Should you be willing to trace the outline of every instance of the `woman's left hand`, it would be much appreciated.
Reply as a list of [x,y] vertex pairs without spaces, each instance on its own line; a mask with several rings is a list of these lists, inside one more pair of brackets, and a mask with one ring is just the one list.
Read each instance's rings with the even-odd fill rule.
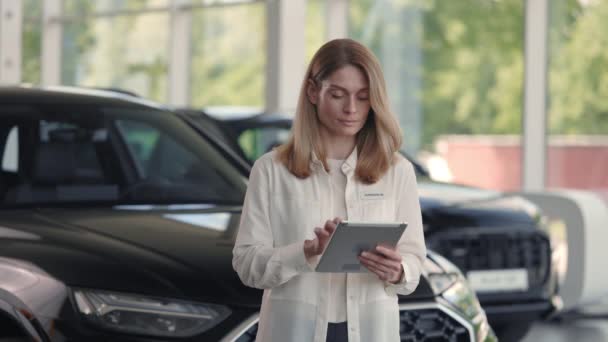
[[395,283],[399,282],[402,278],[404,270],[401,263],[402,259],[401,255],[397,252],[395,248],[379,245],[372,251],[368,251],[362,252],[359,258],[362,265],[378,276],[380,280]]

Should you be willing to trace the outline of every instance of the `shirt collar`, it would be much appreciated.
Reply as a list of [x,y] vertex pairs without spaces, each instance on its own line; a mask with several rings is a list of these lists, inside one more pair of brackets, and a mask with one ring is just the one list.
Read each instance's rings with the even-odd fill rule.
[[312,157],[311,162],[313,167],[322,167],[323,165],[322,161],[318,158],[315,151],[313,149],[312,153]]
[[355,147],[351,153],[347,158],[344,163],[344,165],[346,165],[352,169],[354,170],[356,168],[358,156],[357,150],[357,146],[355,146]]
[[[341,169],[345,174],[355,170],[356,168],[358,156],[356,145],[353,150],[344,162]],[[312,151],[312,157],[311,162],[313,168],[323,168],[323,162],[319,159],[314,151]]]

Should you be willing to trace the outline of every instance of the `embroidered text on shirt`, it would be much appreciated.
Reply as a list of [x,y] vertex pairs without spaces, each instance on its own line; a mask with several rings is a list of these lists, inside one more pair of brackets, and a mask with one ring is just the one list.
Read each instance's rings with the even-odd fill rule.
[[366,200],[375,200],[384,199],[385,195],[384,193],[373,193],[369,192],[371,193],[362,193],[361,195],[361,199]]

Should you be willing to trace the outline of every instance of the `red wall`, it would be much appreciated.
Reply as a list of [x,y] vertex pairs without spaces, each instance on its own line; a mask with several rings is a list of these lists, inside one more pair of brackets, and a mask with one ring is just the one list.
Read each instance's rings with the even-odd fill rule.
[[[453,182],[486,188],[501,190],[519,190],[522,184],[520,139],[516,136],[445,136],[440,138],[438,145],[442,147],[438,153],[446,159],[453,177]],[[557,188],[598,189],[608,189],[608,137],[552,137],[548,151],[547,176],[547,186]]]

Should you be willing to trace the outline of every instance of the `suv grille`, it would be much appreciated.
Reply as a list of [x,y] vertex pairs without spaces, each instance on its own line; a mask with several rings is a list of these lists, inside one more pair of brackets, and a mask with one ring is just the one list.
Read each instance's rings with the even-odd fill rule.
[[[467,328],[450,316],[441,310],[436,308],[429,308],[427,309],[422,309],[404,310],[400,311],[400,329],[401,341],[408,342],[470,342],[470,337]],[[251,342],[255,340],[258,324],[256,323],[243,333],[235,342]]]
[[549,240],[543,231],[516,230],[512,231],[492,231],[476,229],[463,229],[446,232],[441,232],[433,235],[427,239],[430,248],[441,254],[459,267],[464,272],[475,270],[487,270],[516,269],[520,268],[527,269],[529,276],[529,285],[531,289],[541,287],[545,282],[549,274],[551,253]]
[[400,329],[401,341],[408,342],[416,342],[420,341],[429,342],[442,342],[446,341],[453,342],[469,342],[470,338],[468,330],[460,323],[439,309],[419,309],[417,310],[405,310],[400,312]]

